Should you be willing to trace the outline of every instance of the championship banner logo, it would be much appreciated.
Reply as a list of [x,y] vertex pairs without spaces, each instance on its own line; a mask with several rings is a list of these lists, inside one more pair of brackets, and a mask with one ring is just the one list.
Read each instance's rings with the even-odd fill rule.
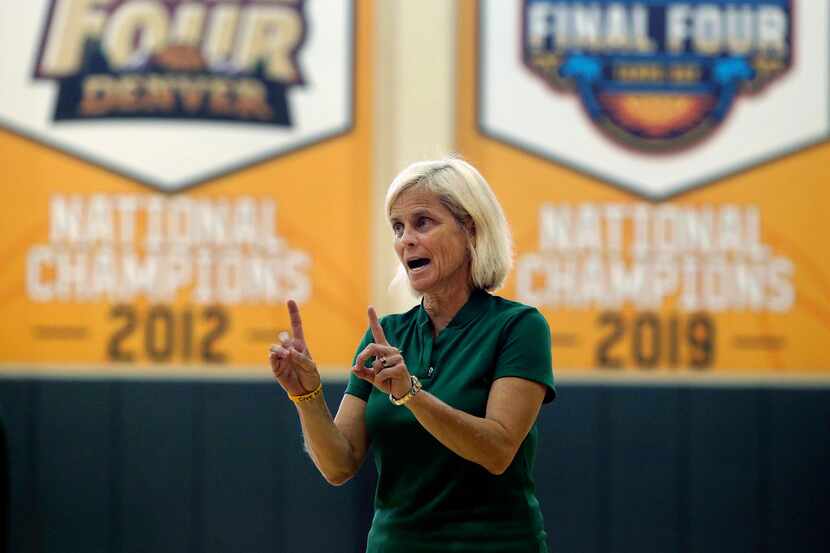
[[479,3],[477,121],[482,134],[652,200],[661,200],[744,171],[825,140],[830,133],[830,117],[826,96],[829,61],[826,37],[829,8],[826,1],[775,0],[713,1],[701,0],[612,0],[598,1],[529,0],[514,2],[483,0]]
[[333,3],[298,0],[228,0],[183,2],[176,0],[35,0],[1,7],[3,37],[10,50],[1,70],[4,86],[0,92],[0,125],[166,192],[177,191],[221,175],[345,133],[353,126],[353,10],[351,2]]
[[564,369],[713,371],[722,374],[826,374],[830,358],[820,345],[830,339],[830,266],[822,239],[829,231],[822,209],[830,199],[826,191],[830,105],[830,4],[827,0],[481,0],[463,6],[457,135],[461,152],[479,166],[503,203],[515,237],[516,267],[504,293],[538,307],[551,323],[555,364]]
[[211,4],[201,3],[68,0],[52,0],[35,71],[36,78],[54,80],[60,85],[54,115],[54,121],[78,119],[84,120],[113,117],[202,119],[259,122],[290,127],[291,120],[286,93],[288,88],[303,83],[296,56],[301,47],[306,25],[302,0],[279,5],[273,2],[251,1]]
[[709,0],[644,2],[636,0],[619,1],[565,2],[554,0],[525,0],[523,7],[523,58],[526,65],[558,91],[572,91],[578,95],[591,120],[613,139],[639,150],[669,150],[688,146],[708,136],[723,122],[740,96],[758,93],[788,69],[792,62],[792,24],[790,0],[758,0],[740,3],[714,3]]

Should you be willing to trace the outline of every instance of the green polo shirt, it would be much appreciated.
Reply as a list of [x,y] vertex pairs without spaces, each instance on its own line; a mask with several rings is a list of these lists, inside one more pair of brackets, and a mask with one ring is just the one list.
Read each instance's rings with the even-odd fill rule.
[[[463,459],[444,446],[421,426],[408,408],[394,406],[385,394],[352,374],[346,392],[367,401],[366,424],[378,474],[374,517],[368,540],[367,553],[500,552],[532,553],[548,551],[541,511],[535,493],[533,470],[538,433],[535,423],[510,465],[502,475],[495,476],[479,465]],[[511,376],[539,382],[547,386],[546,403],[555,397],[551,358],[550,330],[543,316],[534,308],[475,290],[466,304],[435,339],[432,323],[421,305],[405,313],[385,317],[380,321],[389,343],[401,349],[409,371],[421,380],[424,389],[454,408],[484,418],[490,387],[496,378]],[[373,339],[368,330],[357,350],[362,351]]]

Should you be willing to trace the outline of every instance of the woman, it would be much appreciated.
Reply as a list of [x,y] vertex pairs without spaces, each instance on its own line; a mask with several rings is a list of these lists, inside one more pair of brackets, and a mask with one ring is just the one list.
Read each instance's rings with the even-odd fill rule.
[[288,303],[294,337],[271,349],[270,360],[275,377],[297,406],[308,451],[318,469],[330,484],[341,485],[359,470],[371,441],[378,473],[374,515],[366,552],[418,553],[440,551],[467,552],[546,552],[546,536],[532,478],[537,436],[535,424],[541,404],[554,399],[550,334],[546,321],[536,309],[489,294],[504,282],[512,262],[510,235],[502,210],[484,178],[469,164],[458,159],[414,163],[394,179],[387,193],[385,207],[394,235],[394,247],[401,264],[399,274],[422,299],[420,305],[403,314],[387,316],[380,322],[373,308],[368,309],[369,328],[358,348],[348,386],[334,420],[323,401],[321,381],[304,339],[299,311],[293,300]]

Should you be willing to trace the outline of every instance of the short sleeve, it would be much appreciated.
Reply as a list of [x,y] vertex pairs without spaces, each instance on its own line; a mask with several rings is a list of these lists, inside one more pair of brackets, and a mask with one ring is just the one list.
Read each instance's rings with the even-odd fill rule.
[[502,337],[502,345],[498,354],[494,375],[494,379],[505,377],[517,377],[541,383],[547,388],[544,402],[548,403],[556,397],[552,365],[551,346],[551,334],[547,321],[536,308],[525,310],[506,324]]
[[[372,390],[372,385],[368,382],[357,377],[354,373],[350,373],[349,381],[345,393],[355,396],[367,402]],[[359,344],[352,359],[352,364],[353,366],[358,355],[367,345],[373,341],[371,332],[368,328],[363,338]]]

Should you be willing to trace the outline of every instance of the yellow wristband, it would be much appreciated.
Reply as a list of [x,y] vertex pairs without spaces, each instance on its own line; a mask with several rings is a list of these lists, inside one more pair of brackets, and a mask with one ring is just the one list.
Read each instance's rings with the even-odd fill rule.
[[305,394],[297,395],[288,394],[288,397],[296,404],[312,400],[322,395],[322,383],[320,383],[316,389],[310,392]]

